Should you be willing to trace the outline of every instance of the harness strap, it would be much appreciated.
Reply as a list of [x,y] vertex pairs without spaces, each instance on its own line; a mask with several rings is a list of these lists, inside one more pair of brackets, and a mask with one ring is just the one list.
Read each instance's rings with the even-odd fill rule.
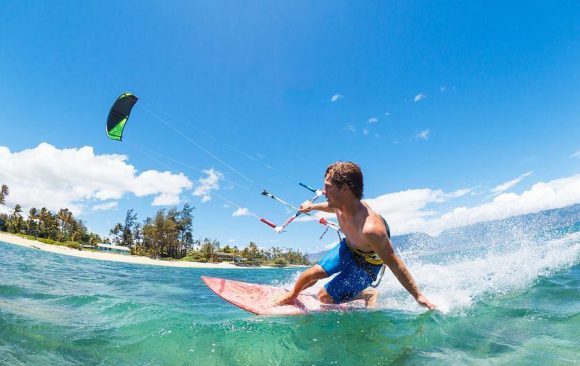
[[383,276],[385,272],[385,265],[383,265],[379,275],[378,274],[376,282],[370,285],[371,287],[375,288],[379,286],[382,280]]
[[383,260],[374,252],[365,252],[355,248],[350,245],[348,241],[346,241],[346,243],[348,247],[351,251],[364,258],[364,261],[371,264],[375,265],[379,265],[383,264]]

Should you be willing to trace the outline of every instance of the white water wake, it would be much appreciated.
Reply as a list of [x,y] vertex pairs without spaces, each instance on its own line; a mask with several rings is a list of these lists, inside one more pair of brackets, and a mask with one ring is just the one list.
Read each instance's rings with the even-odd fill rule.
[[[580,262],[580,233],[573,233],[561,238],[542,242],[532,242],[520,243],[511,251],[507,245],[498,251],[491,251],[478,257],[474,254],[473,258],[457,262],[437,263],[407,262],[411,273],[415,278],[424,294],[433,302],[437,304],[440,311],[444,312],[457,311],[471,306],[480,299],[499,296],[524,291],[534,285],[540,277],[549,276]],[[421,310],[418,306],[398,282],[390,271],[386,271],[382,282],[378,289],[380,293],[380,307],[413,311]],[[449,258],[455,259],[454,253],[449,253]]]
[[[522,292],[534,285],[539,279],[570,267],[580,262],[580,231],[557,239],[546,240],[542,242],[525,240],[521,242],[514,242],[510,245],[495,246],[483,254],[480,247],[474,248],[471,254],[469,248],[463,248],[461,256],[451,247],[447,256],[433,263],[420,259],[414,255],[407,256],[405,250],[400,253],[420,288],[427,298],[438,306],[438,310],[445,313],[458,312],[470,307],[479,300],[515,293]],[[379,288],[379,308],[418,312],[426,310],[419,306],[387,268]],[[316,294],[319,288],[332,279],[332,277],[318,283],[310,289],[304,290],[308,293]],[[293,278],[282,285],[290,290],[298,276],[298,272]],[[439,259],[442,248],[437,248]]]

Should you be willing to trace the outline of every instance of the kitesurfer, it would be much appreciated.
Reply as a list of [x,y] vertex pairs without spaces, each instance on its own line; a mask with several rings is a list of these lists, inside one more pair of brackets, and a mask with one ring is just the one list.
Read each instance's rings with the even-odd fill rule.
[[323,194],[327,197],[327,202],[315,204],[307,200],[300,207],[300,211],[305,213],[315,210],[336,214],[341,230],[345,237],[316,264],[301,274],[292,290],[275,300],[276,305],[293,304],[301,291],[313,285],[320,280],[336,274],[338,275],[318,291],[318,299],[323,303],[341,303],[357,299],[364,299],[368,307],[376,307],[379,292],[370,286],[376,279],[383,265],[387,266],[402,285],[415,299],[419,304],[433,310],[436,306],[423,295],[403,261],[395,253],[390,238],[390,231],[387,222],[363,201],[363,176],[359,166],[351,162],[335,162],[326,169]]

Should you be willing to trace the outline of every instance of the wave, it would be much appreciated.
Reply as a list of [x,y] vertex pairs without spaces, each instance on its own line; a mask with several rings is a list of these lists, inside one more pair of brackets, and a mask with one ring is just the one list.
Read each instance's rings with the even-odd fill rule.
[[[559,271],[567,269],[580,262],[580,233],[576,232],[557,239],[542,241],[529,241],[499,245],[490,247],[488,252],[482,253],[480,248],[471,251],[465,250],[460,256],[453,252],[448,252],[448,259],[439,263],[428,263],[417,260],[408,260],[407,263],[425,295],[438,305],[442,312],[460,311],[471,306],[476,302],[488,298],[521,293],[535,284],[540,278],[550,276]],[[379,289],[381,296],[380,307],[417,311],[418,307],[394,277],[387,272]],[[405,253],[400,254],[405,258]]]
[[[580,232],[568,233],[560,229],[559,234],[565,233],[561,238],[547,239],[545,235],[537,236],[533,240],[531,235],[521,236],[521,227],[511,232],[502,232],[503,238],[483,243],[465,239],[465,246],[458,245],[456,240],[448,246],[410,246],[399,252],[422,291],[430,300],[438,305],[438,309],[445,313],[461,313],[479,301],[491,298],[521,294],[534,285],[540,279],[572,267],[580,262]],[[391,272],[387,269],[379,287],[379,308],[417,312],[424,311],[400,284]],[[315,295],[319,288],[332,279],[330,278],[305,291]],[[286,281],[282,284],[289,289],[300,274],[296,274],[291,281]]]

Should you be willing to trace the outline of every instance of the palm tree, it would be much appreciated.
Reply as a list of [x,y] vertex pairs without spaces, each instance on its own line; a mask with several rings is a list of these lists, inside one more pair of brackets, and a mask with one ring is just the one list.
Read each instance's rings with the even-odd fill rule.
[[67,236],[69,239],[71,235],[78,225],[74,225],[77,224],[72,213],[67,208],[66,220]]
[[39,213],[37,208],[33,207],[29,209],[29,213],[28,214],[29,218],[33,219],[37,219],[38,217],[38,213]]
[[248,250],[251,260],[255,262],[259,253],[259,250],[256,243],[252,242],[250,242],[248,246]]
[[42,207],[39,212],[38,214],[39,226],[39,231],[42,238],[43,232],[46,236],[45,230],[46,232],[47,220],[48,220],[50,215],[50,211],[47,210],[46,207]]
[[63,241],[66,240],[67,236],[68,228],[69,226],[72,221],[72,214],[67,207],[64,209],[60,209],[57,215],[58,220],[61,222],[61,238]]
[[215,252],[219,250],[219,244],[216,248],[215,242],[210,241],[208,238],[205,238],[201,247],[200,250],[203,253],[205,260],[213,262]]
[[22,209],[21,205],[17,204],[16,203],[14,210],[13,209],[13,214],[16,216],[21,216],[22,210]]
[[33,207],[29,209],[27,224],[28,234],[30,235],[34,228],[34,235],[36,238],[38,230],[35,227],[35,225],[38,220],[38,210]]
[[71,213],[72,222],[71,220],[71,231],[70,238],[71,240],[77,242],[82,242],[87,240],[87,229],[83,221],[79,219],[78,221],[73,218]]
[[100,242],[100,237],[97,235],[93,233],[90,233],[89,236],[88,244],[94,247]]
[[119,244],[120,240],[120,235],[119,235],[122,231],[123,227],[122,227],[121,223],[118,223],[110,230],[110,234],[114,236],[113,241],[114,244]]
[[20,205],[16,204],[13,210],[13,214],[10,217],[9,223],[8,224],[8,228],[9,226],[11,232],[15,233],[19,233],[21,228],[23,225],[23,221],[21,213],[22,213],[22,209]]

